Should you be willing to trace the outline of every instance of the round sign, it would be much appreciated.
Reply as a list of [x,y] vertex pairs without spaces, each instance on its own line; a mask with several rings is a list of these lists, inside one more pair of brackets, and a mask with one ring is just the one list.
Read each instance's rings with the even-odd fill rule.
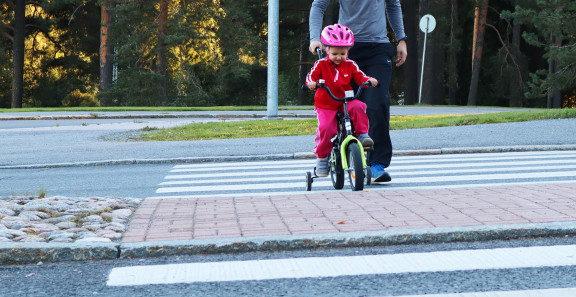
[[431,15],[429,14],[425,14],[421,19],[419,25],[420,30],[425,33],[429,33],[433,31],[434,30],[436,26],[436,22],[435,18]]

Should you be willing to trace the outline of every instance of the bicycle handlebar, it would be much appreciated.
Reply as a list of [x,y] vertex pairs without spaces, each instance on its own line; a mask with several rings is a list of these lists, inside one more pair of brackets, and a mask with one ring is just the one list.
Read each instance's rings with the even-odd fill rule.
[[[362,93],[364,88],[362,87],[367,86],[371,87],[371,82],[367,81],[363,83],[358,87],[358,91],[356,93],[353,97],[345,97],[339,98],[334,96],[330,89],[324,84],[324,80],[320,79],[317,83],[317,88],[322,88],[326,90],[329,95],[333,100],[340,101],[344,101],[346,100],[351,101],[356,99],[359,98]],[[302,89],[305,90],[309,90],[308,86],[306,85],[302,85]]]

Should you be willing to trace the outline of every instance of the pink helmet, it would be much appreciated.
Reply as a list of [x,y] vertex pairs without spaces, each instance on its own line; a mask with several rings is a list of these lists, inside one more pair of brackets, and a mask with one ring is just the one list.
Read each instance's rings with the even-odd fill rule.
[[343,25],[339,24],[332,25],[326,26],[323,30],[321,34],[321,42],[327,46],[338,46],[349,47],[354,45],[354,36],[351,30],[347,27]]

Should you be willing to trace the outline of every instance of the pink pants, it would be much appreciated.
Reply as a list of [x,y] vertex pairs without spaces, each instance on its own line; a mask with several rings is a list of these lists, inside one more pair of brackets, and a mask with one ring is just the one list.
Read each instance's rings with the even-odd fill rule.
[[[338,110],[315,108],[318,121],[318,126],[315,138],[316,146],[313,151],[318,158],[325,158],[330,154],[333,145],[332,140],[337,135],[336,113],[337,115]],[[369,125],[369,121],[366,112],[366,104],[358,100],[354,100],[349,102],[348,103],[348,111],[353,122],[355,130],[356,136],[363,133],[368,133]]]

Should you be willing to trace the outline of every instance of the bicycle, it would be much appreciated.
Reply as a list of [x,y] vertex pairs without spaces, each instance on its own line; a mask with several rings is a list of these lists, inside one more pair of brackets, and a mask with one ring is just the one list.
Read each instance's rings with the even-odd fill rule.
[[[329,173],[331,177],[334,189],[342,189],[344,185],[345,171],[348,171],[349,180],[352,190],[357,191],[363,190],[364,186],[364,179],[369,186],[371,182],[371,170],[366,160],[369,159],[369,155],[372,149],[368,146],[366,151],[362,144],[354,135],[354,127],[348,112],[347,105],[348,102],[359,98],[362,93],[364,86],[371,86],[371,82],[367,81],[359,86],[356,94],[352,95],[347,92],[343,98],[339,98],[335,97],[326,85],[324,80],[320,79],[317,83],[317,87],[325,89],[332,99],[343,102],[343,111],[338,111],[336,118],[337,124],[337,134],[334,142],[329,161]],[[314,167],[314,175],[310,172],[306,172],[306,190],[311,191],[313,179],[318,178],[316,171],[316,167]],[[308,89],[307,85],[302,87]]]

